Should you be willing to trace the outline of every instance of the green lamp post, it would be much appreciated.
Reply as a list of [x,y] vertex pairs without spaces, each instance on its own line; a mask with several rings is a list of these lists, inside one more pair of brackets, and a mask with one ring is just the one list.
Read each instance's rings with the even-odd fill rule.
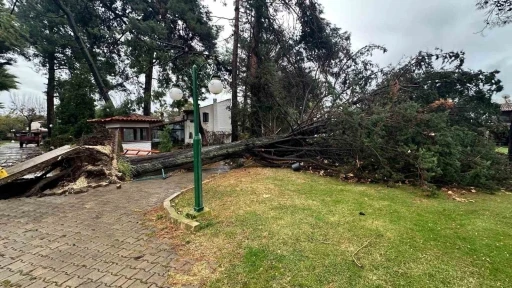
[[[193,145],[194,167],[194,194],[195,196],[194,211],[198,213],[204,211],[202,187],[202,161],[201,156],[202,140],[199,132],[200,116],[197,81],[198,75],[197,67],[195,64],[192,69],[192,89],[194,117],[194,130]],[[214,75],[211,80],[208,86],[210,93],[215,95],[220,94],[223,90],[223,85],[219,76]],[[183,98],[183,93],[178,84],[174,84],[170,91],[170,96],[172,100],[179,100]]]

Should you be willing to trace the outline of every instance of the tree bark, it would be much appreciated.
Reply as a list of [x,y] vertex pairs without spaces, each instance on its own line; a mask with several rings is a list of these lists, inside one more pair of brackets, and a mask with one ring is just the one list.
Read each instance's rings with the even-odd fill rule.
[[235,142],[239,140],[239,133],[238,124],[239,112],[238,89],[238,59],[239,33],[239,18],[240,4],[240,0],[235,0],[235,9],[234,32],[233,50],[232,61],[232,98],[231,115],[232,137],[232,142]]
[[47,56],[48,60],[48,79],[46,95],[47,97],[47,121],[48,137],[52,137],[52,127],[49,125],[53,125],[54,121],[55,91],[55,79],[56,81],[55,72],[55,63],[56,59],[55,51],[51,51]]
[[256,3],[254,9],[254,20],[252,26],[252,35],[251,39],[249,61],[250,61],[249,74],[249,90],[251,95],[250,120],[250,132],[253,137],[260,137],[263,135],[262,126],[262,120],[260,111],[261,99],[261,89],[259,73],[260,51],[259,44],[261,35],[261,31],[263,8],[261,3]]
[[86,61],[92,74],[97,87],[98,87],[99,93],[101,97],[104,101],[106,103],[112,104],[112,101],[104,84],[101,76],[98,69],[85,44],[83,40],[79,34],[78,27],[74,21],[74,17],[72,13],[68,8],[64,6],[61,0],[53,0],[60,10],[66,15],[67,21],[73,33],[74,38]]
[[[193,153],[192,149],[186,149],[167,153],[163,153],[149,156],[134,157],[127,159],[133,167],[133,175],[137,176],[149,173],[163,169],[169,169],[184,168],[193,165]],[[245,140],[216,146],[205,147],[202,151],[202,161],[203,165],[216,162],[227,159],[240,157],[258,147],[281,141],[284,137],[273,136],[273,137],[258,138]]]
[[[311,152],[315,152],[310,159],[302,159],[310,162],[318,160],[318,153],[323,148],[308,147],[306,139],[316,139],[316,135],[321,134],[325,126],[324,122],[317,122],[297,130],[287,135],[253,138],[236,142],[203,148],[202,157],[203,164],[216,162],[227,159],[238,158],[248,155],[253,157],[253,160],[273,164],[281,162],[297,161],[299,155],[306,156],[305,150]],[[186,168],[191,166],[193,162],[193,153],[192,149],[188,149],[146,156],[134,157],[127,159],[133,167],[135,176],[162,170],[163,169],[171,169]],[[270,151],[271,155],[265,153],[265,151]]]
[[146,71],[145,76],[144,94],[143,111],[143,115],[146,116],[151,116],[152,94],[153,73],[154,69],[153,63],[154,59],[154,53],[150,52],[148,64],[150,65]]

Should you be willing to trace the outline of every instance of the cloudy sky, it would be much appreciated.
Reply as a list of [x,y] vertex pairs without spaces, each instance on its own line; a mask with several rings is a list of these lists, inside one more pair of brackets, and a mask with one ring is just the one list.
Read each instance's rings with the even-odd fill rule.
[[[397,62],[404,57],[412,55],[421,50],[432,50],[437,47],[446,50],[466,50],[467,66],[474,69],[492,70],[497,69],[501,71],[500,79],[504,82],[505,89],[504,93],[512,93],[512,54],[508,45],[512,35],[512,25],[485,31],[483,36],[479,31],[483,28],[483,11],[475,11],[474,0],[361,0],[357,1],[345,0],[320,0],[324,7],[326,18],[339,27],[352,33],[354,49],[372,43],[386,46],[390,52],[384,54],[374,55],[375,60],[380,64],[385,65]],[[35,93],[43,96],[46,79],[44,74],[36,72],[33,66],[28,62],[21,60],[10,70],[17,75],[20,83],[19,87],[22,93]],[[211,6],[213,15],[225,17],[233,17],[232,0],[226,0],[229,5],[223,6],[219,1],[203,0]],[[229,36],[231,28],[228,21],[218,19],[216,24],[225,25],[224,37]],[[8,94],[4,92],[0,97],[0,102],[9,103]],[[500,101],[502,95],[496,95],[495,100]]]

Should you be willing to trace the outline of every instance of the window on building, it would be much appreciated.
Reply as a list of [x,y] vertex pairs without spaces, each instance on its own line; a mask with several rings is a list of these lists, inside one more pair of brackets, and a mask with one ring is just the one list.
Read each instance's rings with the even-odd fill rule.
[[146,128],[139,128],[139,135],[140,135],[139,139],[143,141],[148,141],[150,140],[148,136],[148,132]]
[[189,139],[193,139],[193,133],[191,132],[189,132]]
[[136,140],[136,129],[128,128],[124,128],[123,131],[123,142],[137,141]]
[[123,142],[144,141],[150,141],[149,136],[148,129],[146,128],[124,128],[123,131]]
[[205,112],[203,114],[203,123],[208,123],[209,121],[209,113]]

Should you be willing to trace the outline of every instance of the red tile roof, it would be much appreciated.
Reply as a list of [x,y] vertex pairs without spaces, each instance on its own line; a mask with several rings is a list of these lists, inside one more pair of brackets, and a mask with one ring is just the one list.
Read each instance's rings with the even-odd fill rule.
[[96,119],[88,120],[88,122],[95,123],[119,122],[149,122],[154,123],[163,122],[162,120],[149,116],[145,116],[138,114],[130,114],[132,115],[124,116],[116,116],[108,118]]

